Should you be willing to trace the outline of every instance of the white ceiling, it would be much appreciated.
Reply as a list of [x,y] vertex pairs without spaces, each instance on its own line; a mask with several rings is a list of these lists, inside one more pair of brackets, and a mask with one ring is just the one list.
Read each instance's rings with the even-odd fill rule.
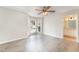
[[[28,13],[27,14],[36,16],[38,12],[34,10],[37,8],[42,8],[39,6],[7,6],[5,7],[4,5],[4,8],[6,8],[19,11],[24,13]],[[54,6],[50,8],[53,9],[56,11],[56,14],[60,13],[64,13],[71,10],[78,9],[79,9],[79,6]]]

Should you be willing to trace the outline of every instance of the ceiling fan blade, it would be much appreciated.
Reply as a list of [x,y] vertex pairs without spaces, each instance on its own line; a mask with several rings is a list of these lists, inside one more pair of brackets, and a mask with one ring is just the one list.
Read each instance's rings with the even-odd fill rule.
[[49,12],[55,12],[55,10],[48,10],[50,11],[46,11]]
[[44,6],[42,10],[43,12],[46,11],[46,6]]
[[47,6],[46,9],[47,12],[49,10],[51,6]]
[[46,6],[44,6],[43,9],[46,9]]
[[47,6],[47,10],[48,9],[52,6]]

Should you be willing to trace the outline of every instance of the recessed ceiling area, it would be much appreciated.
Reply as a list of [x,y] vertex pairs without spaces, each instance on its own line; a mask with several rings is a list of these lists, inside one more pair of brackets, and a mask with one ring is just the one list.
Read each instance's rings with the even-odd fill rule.
[[[4,8],[10,9],[14,10],[28,14],[34,16],[40,16],[36,13],[39,13],[35,10],[36,8],[40,9],[44,6],[3,6],[5,7],[1,7]],[[51,9],[54,9],[56,11],[55,14],[59,14],[64,13],[71,10],[79,9],[79,6],[51,6]]]

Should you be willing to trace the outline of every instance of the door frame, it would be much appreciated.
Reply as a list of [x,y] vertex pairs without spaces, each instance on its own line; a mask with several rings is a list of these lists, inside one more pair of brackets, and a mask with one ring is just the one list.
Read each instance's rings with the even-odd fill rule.
[[[43,34],[43,32],[44,26],[43,28],[44,22],[44,18],[43,17],[39,17],[29,16],[29,20],[28,20],[30,24],[28,25],[31,25],[31,20],[35,20],[35,22],[36,30],[35,28],[36,33]],[[41,22],[40,27],[41,25],[40,30],[42,31],[38,32],[38,27],[37,23],[40,22]],[[32,30],[30,27],[30,32]],[[39,20],[41,21],[36,21]]]
[[[78,42],[79,44],[78,33],[78,23],[79,19],[78,21],[78,15],[76,14],[72,14],[70,15],[75,15],[77,19],[76,20],[76,38],[75,42]],[[64,22],[63,25],[63,29],[64,27],[65,22],[65,18],[63,22]],[[64,29],[63,30],[63,39],[64,37]],[[71,16],[69,15],[65,15],[63,18],[66,16]]]

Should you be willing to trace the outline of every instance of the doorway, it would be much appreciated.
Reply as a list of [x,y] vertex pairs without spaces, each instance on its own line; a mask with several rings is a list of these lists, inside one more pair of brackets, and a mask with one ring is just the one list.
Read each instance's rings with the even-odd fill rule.
[[29,21],[30,25],[30,34],[43,34],[43,18],[41,17],[34,17],[30,16],[30,23]]
[[77,38],[77,17],[72,15],[68,15],[70,16],[65,16],[64,19],[64,39],[68,41],[75,42]]

